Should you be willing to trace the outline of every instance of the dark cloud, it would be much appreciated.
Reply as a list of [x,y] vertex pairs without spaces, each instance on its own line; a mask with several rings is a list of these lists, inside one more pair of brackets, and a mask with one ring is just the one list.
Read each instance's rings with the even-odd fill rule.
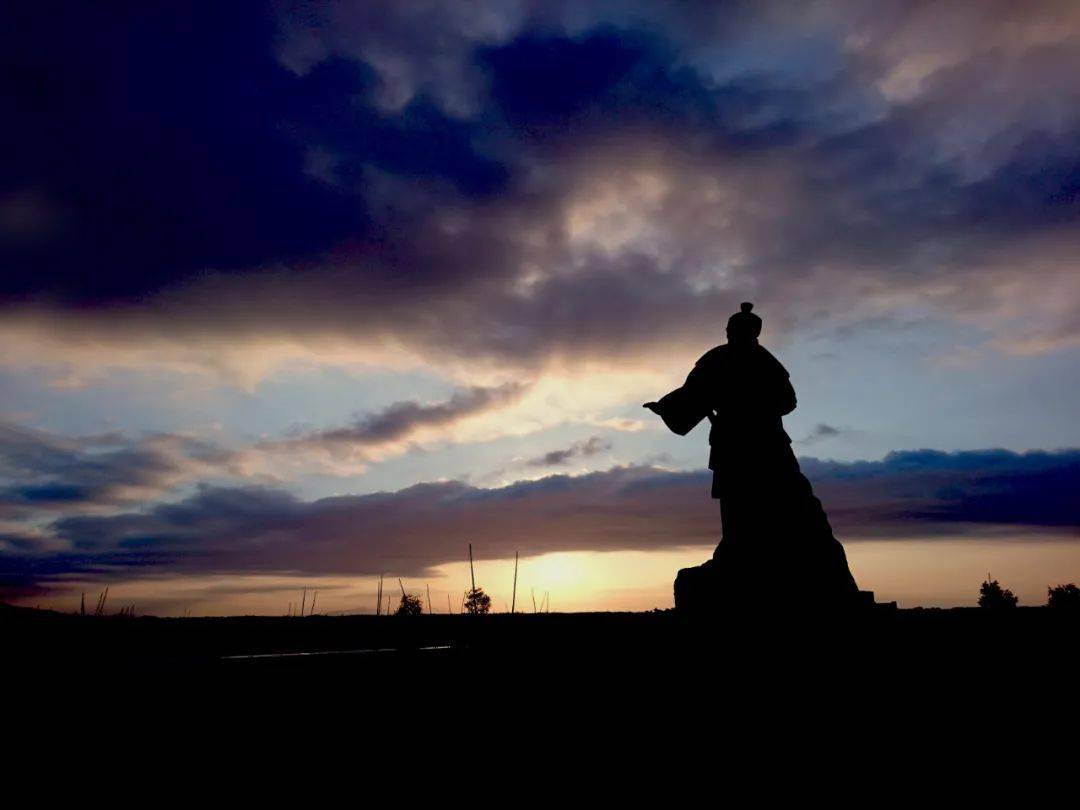
[[[155,506],[147,511],[104,516],[78,515],[53,522],[51,538],[68,552],[33,551],[35,543],[8,544],[0,555],[0,570],[7,581],[22,586],[72,573],[93,574],[107,571],[116,579],[141,573],[274,572],[357,575],[389,571],[410,576],[442,563],[457,560],[468,541],[485,557],[506,557],[517,549],[526,554],[574,550],[655,549],[716,542],[719,529],[719,508],[708,496],[708,475],[630,466],[576,477],[559,475],[490,490],[455,482],[416,485],[396,492],[302,501],[283,491],[264,488],[202,488],[187,500]],[[1075,535],[1080,527],[1080,505],[1074,495],[1080,485],[1080,451],[1014,453],[992,450],[955,453],[921,451],[892,453],[881,461],[848,463],[804,460],[803,464],[842,539],[866,537],[919,537],[977,531],[978,526],[1009,525],[1019,534],[1037,527]]]
[[611,449],[612,445],[610,441],[605,440],[598,436],[592,436],[586,440],[577,442],[566,448],[550,451],[541,456],[528,460],[525,465],[538,467],[555,466],[563,465],[575,458],[585,458],[593,456],[601,452]]
[[832,438],[840,435],[843,431],[836,427],[823,423],[818,423],[808,435],[797,442],[803,444],[811,444],[826,439]]
[[447,401],[435,403],[421,403],[413,401],[400,401],[381,411],[361,417],[350,426],[325,430],[284,441],[267,443],[263,446],[273,449],[286,449],[306,446],[357,450],[406,441],[419,431],[426,429],[448,427],[460,421],[509,404],[520,398],[527,389],[525,384],[507,383],[500,386],[490,387],[476,386],[456,391]]
[[152,434],[136,439],[107,435],[70,438],[0,422],[0,518],[23,519],[40,517],[41,513],[91,511],[158,497],[178,484],[196,477],[230,477],[235,471],[236,457],[231,453],[196,439],[170,434]]
[[422,16],[409,3],[331,4],[275,12],[250,5],[193,3],[170,9],[50,10],[47,4],[26,4],[6,12],[5,79],[11,124],[0,136],[8,160],[0,177],[0,225],[5,231],[1,293],[9,312],[57,334],[134,342],[148,335],[272,335],[301,340],[342,335],[361,347],[384,343],[423,354],[528,364],[569,357],[636,357],[697,341],[744,297],[759,302],[770,338],[791,332],[812,316],[799,310],[806,299],[823,302],[814,319],[865,317],[869,303],[914,294],[945,311],[999,316],[1001,296],[1023,275],[1034,316],[1022,337],[1033,347],[1059,345],[1078,337],[1072,267],[1080,250],[1080,56],[1080,16],[1066,4],[956,4],[945,9],[888,1],[871,13],[857,4],[648,4],[484,4],[466,13],[452,3],[428,3]]
[[[43,5],[6,12],[5,76],[11,126],[4,129],[3,150],[21,159],[7,162],[4,190],[36,189],[62,216],[50,238],[5,254],[4,298],[41,294],[77,303],[112,301],[141,295],[212,268],[228,269],[309,254],[352,232],[360,223],[358,202],[303,174],[303,152],[283,130],[282,106],[299,90],[297,79],[275,62],[267,46],[273,31],[265,18],[205,3],[147,13],[130,6],[92,9]],[[345,85],[337,88],[345,96],[358,89]]]
[[931,450],[892,452],[879,462],[838,462],[807,459],[803,466],[825,504],[836,503],[830,510],[833,519],[867,534],[894,534],[931,525],[944,530],[965,523],[1039,526],[1080,529],[1080,502],[1073,495],[1080,480],[1080,450],[1017,453],[1005,450],[991,450],[948,453]]
[[2,149],[20,160],[7,163],[0,196],[34,194],[58,213],[48,239],[6,244],[3,299],[39,294],[77,304],[131,300],[209,271],[235,271],[317,255],[346,239],[377,241],[361,191],[365,171],[376,168],[403,177],[443,178],[468,192],[485,192],[497,186],[503,173],[497,164],[476,155],[466,124],[448,118],[421,98],[394,116],[382,115],[372,107],[371,95],[379,80],[364,63],[327,60],[300,77],[280,64],[274,55],[275,25],[267,8],[196,2],[149,12],[132,6],[56,11],[45,5],[6,11],[5,74],[11,126],[4,128]]

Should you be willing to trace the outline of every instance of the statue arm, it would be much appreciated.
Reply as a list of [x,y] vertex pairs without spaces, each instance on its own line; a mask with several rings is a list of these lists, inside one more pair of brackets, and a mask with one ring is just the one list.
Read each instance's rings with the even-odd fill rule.
[[683,385],[663,397],[658,402],[646,402],[643,406],[660,416],[668,428],[678,435],[685,435],[705,418],[713,419],[708,396],[708,374],[699,364],[691,371]]

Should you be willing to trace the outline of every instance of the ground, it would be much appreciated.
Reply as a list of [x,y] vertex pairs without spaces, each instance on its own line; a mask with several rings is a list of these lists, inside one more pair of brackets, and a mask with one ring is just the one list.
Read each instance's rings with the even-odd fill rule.
[[691,620],[672,611],[629,613],[438,615],[411,618],[360,616],[173,618],[80,616],[4,606],[0,616],[6,647],[24,672],[93,669],[99,672],[174,674],[197,671],[201,677],[260,677],[278,672],[363,674],[370,672],[417,669],[431,672],[530,661],[546,668],[571,666],[610,674],[704,672],[732,674],[770,664],[798,678],[812,658],[816,668],[841,673],[849,669],[878,677],[928,665],[991,678],[1006,672],[1038,674],[1047,680],[1072,666],[1080,613],[1043,608],[867,610],[844,614],[810,614],[794,609],[748,610],[707,620]]
[[[852,757],[890,762],[885,752],[917,751],[923,759],[954,756],[966,734],[979,746],[1017,749],[1072,729],[1079,614],[1042,608],[876,611],[844,616],[808,616],[796,610],[743,613],[700,624],[671,612],[398,617],[241,617],[185,619],[85,617],[7,608],[0,611],[0,634],[5,644],[9,725],[31,735],[22,747],[28,753],[76,740],[76,751],[150,753],[163,744],[197,753],[199,764],[257,759],[266,749],[346,757],[375,752],[384,760],[418,762],[540,757],[538,765],[520,764],[531,784],[616,751],[644,756],[654,768],[661,757],[691,780],[716,776],[734,778],[744,762],[767,770],[778,761],[810,767],[808,756],[821,761],[830,779],[848,779]],[[631,768],[620,780],[644,778]],[[33,722],[15,725],[24,710]]]

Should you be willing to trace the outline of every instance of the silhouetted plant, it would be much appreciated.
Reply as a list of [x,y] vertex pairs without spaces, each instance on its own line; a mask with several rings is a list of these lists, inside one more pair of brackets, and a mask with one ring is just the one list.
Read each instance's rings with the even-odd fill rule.
[[1080,587],[1072,583],[1070,583],[1048,588],[1048,607],[1060,609],[1080,610]]
[[423,613],[423,604],[420,597],[408,594],[403,594],[398,607],[395,612],[395,616],[404,616],[409,617],[418,616]]
[[482,588],[472,588],[466,592],[465,596],[464,607],[466,612],[475,615],[483,615],[489,613],[491,605],[491,598],[484,592]]
[[987,580],[980,586],[980,596],[978,602],[979,607],[992,609],[1003,608],[1016,608],[1019,599],[1009,589],[1002,589],[997,580],[990,580],[988,575]]

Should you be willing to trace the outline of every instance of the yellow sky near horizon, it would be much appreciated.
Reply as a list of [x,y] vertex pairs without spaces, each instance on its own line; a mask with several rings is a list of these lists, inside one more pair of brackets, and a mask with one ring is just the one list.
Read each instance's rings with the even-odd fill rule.
[[[990,539],[925,539],[848,541],[845,546],[851,567],[861,588],[874,591],[878,601],[897,601],[901,607],[974,606],[980,585],[988,573],[1019,596],[1021,605],[1045,604],[1047,586],[1080,581],[1080,545],[1074,538],[1009,536]],[[672,582],[678,569],[700,563],[711,554],[712,547],[693,546],[675,550],[555,553],[520,559],[516,610],[531,613],[534,594],[538,608],[547,594],[553,612],[641,610],[672,607]],[[316,613],[375,612],[376,578],[220,574],[138,579],[111,584],[107,613],[134,604],[139,614],[208,616],[234,614],[285,615],[293,602],[294,613],[306,586],[308,607],[317,590]],[[468,562],[463,561],[437,567],[428,576],[403,579],[406,590],[425,599],[429,587],[435,613],[447,613],[448,604],[458,613],[462,595],[469,584]],[[493,612],[510,610],[514,560],[476,560],[477,583],[492,597]],[[19,604],[69,611],[78,609],[80,595],[84,590],[91,610],[104,583],[70,581],[50,595],[20,599]],[[400,595],[397,577],[389,573],[384,582],[384,594],[395,608]]]

